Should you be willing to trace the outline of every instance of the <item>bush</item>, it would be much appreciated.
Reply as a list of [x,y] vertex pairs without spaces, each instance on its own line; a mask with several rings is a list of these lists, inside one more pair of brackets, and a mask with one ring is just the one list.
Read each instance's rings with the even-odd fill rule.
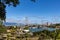
[[0,33],[4,33],[5,32],[6,34],[6,29],[7,31],[6,27],[2,26],[0,26]]

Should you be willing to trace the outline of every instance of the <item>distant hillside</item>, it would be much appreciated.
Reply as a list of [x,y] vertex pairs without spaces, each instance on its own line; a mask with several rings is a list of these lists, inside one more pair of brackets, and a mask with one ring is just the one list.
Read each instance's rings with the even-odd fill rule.
[[5,22],[4,25],[7,26],[23,26],[25,24],[19,23],[15,23]]
[[53,24],[56,26],[60,26],[60,23],[56,23],[58,24]]

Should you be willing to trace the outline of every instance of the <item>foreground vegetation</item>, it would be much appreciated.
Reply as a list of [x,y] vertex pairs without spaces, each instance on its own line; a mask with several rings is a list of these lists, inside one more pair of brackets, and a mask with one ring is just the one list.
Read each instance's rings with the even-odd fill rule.
[[[31,35],[29,35],[28,33],[22,34],[22,35],[18,34],[18,36],[16,36],[17,34],[15,32],[16,32],[16,29],[19,29],[19,28],[13,28],[13,27],[9,28],[9,30],[12,30],[11,33],[7,33],[7,30],[8,28],[3,26],[0,26],[0,36],[2,34],[3,35],[3,34],[9,34],[7,35],[8,40],[9,40],[9,36],[12,37],[14,36],[15,37],[15,40],[18,40],[21,39],[22,40],[23,39],[23,40],[46,40],[49,39],[49,40],[52,39],[52,40],[60,40],[60,29],[54,31],[48,31],[48,30],[38,31],[38,32],[33,32],[33,35],[31,36]],[[24,29],[28,29],[28,27],[25,28]],[[19,35],[20,35],[20,36]]]
[[59,30],[51,31],[46,30],[39,32],[34,32],[34,36],[38,36],[39,38],[39,40],[41,39],[44,40],[42,39],[46,40],[44,39],[50,39],[55,40],[60,39],[60,28]]

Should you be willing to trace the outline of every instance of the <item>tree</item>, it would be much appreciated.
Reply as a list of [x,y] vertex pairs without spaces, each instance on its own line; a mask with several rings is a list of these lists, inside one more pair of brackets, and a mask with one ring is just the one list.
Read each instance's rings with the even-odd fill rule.
[[6,5],[13,5],[15,7],[19,4],[19,0],[0,0],[0,19],[1,21],[5,21],[6,17],[6,9],[5,11]]
[[[0,19],[1,21],[5,21],[6,17],[6,9],[5,11],[6,5],[8,5],[10,6],[11,5],[15,7],[20,3],[19,0],[0,0]],[[30,0],[33,2],[35,2],[35,0]]]

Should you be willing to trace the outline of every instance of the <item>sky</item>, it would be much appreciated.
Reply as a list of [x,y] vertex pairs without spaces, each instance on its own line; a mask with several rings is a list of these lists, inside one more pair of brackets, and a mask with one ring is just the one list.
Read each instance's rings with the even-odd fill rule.
[[60,0],[36,0],[36,2],[35,3],[30,1],[31,0],[20,0],[20,4],[18,5],[16,6],[18,7],[8,6],[6,8],[6,13],[7,11],[6,16],[6,21],[9,22],[17,22],[17,23],[21,22],[25,22],[27,16],[27,19],[29,23],[34,23],[32,22],[37,23],[41,23],[42,21],[45,22],[52,22],[52,23],[56,22],[60,22],[60,18],[59,20],[60,14]]

